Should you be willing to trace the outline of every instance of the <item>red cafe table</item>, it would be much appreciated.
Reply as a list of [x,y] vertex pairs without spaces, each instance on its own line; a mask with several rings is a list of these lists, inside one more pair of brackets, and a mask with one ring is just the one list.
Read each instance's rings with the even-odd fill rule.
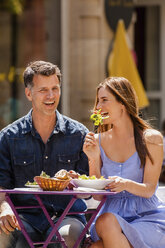
[[[77,240],[74,245],[73,248],[77,248],[85,235],[88,231],[94,219],[106,200],[106,196],[109,195],[115,194],[115,193],[108,191],[103,190],[101,191],[94,191],[89,189],[88,191],[74,190],[68,190],[66,189],[62,191],[43,191],[42,189],[38,188],[16,188],[14,189],[8,189],[0,190],[0,193],[5,193],[7,202],[8,202],[12,209],[16,217],[21,228],[21,230],[31,248],[35,248],[35,245],[44,245],[41,247],[46,248],[48,244],[57,243],[61,243],[61,244],[64,248],[68,248],[65,241],[62,237],[58,231],[58,228],[61,223],[65,217],[67,215],[80,214],[84,213],[85,214],[90,212],[91,216],[82,232]],[[26,230],[18,214],[17,210],[22,209],[31,209],[33,208],[41,208],[50,224],[52,228],[51,232],[45,241],[41,242],[33,242],[26,231]],[[65,209],[62,214],[59,218],[56,224],[55,225],[44,205],[40,197],[42,195],[61,195],[63,196],[67,195],[71,195],[73,196]],[[89,196],[90,195],[102,195],[104,196],[95,210],[88,210],[84,212],[69,212],[70,209],[74,203],[77,199],[78,198],[82,196],[85,198],[85,196]],[[15,206],[11,199],[11,195],[13,194],[33,194],[37,200],[38,204],[37,206]],[[57,238],[54,242],[52,239],[55,234]]]

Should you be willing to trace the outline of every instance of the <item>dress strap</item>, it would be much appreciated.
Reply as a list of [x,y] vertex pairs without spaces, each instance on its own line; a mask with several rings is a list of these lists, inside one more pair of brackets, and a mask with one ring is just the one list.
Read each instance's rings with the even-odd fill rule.
[[101,133],[97,134],[99,135],[99,147],[101,147]]

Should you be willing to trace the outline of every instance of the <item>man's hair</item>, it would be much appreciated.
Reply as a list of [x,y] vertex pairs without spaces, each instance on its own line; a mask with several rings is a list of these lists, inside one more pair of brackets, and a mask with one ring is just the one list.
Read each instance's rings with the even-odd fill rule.
[[57,65],[55,65],[49,62],[41,61],[36,61],[29,63],[25,70],[23,74],[24,82],[25,87],[33,87],[34,83],[33,84],[33,79],[34,75],[39,75],[48,76],[53,75],[55,74],[58,78],[60,84],[61,82],[61,74],[60,70]]

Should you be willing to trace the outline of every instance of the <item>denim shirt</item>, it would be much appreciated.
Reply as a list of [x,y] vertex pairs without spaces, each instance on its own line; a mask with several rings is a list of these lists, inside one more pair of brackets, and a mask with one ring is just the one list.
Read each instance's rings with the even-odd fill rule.
[[[32,124],[32,109],[28,114],[9,125],[0,132],[0,187],[9,189],[14,188],[24,187],[27,181],[33,181],[34,176],[39,175],[43,171],[52,177],[61,169],[74,170],[82,174],[88,174],[88,161],[86,155],[83,153],[82,148],[85,136],[88,130],[84,125],[72,119],[62,115],[57,110],[56,113],[57,119],[55,127],[46,144],[44,144],[40,136]],[[51,216],[58,215],[65,209],[72,196],[55,196],[47,195],[41,197],[44,203]],[[40,231],[44,231],[49,225],[44,215],[40,209],[27,209],[25,210],[19,210],[20,216],[30,223]],[[25,195],[13,195],[12,198],[16,205],[38,205],[36,199],[31,195]],[[86,205],[82,199],[77,199],[70,211],[82,211],[86,209]],[[85,218],[81,215],[77,215],[83,222]]]

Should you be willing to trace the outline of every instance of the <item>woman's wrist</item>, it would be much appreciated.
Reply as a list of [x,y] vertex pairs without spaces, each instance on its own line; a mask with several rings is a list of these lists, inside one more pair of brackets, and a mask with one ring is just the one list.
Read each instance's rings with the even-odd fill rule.
[[100,156],[97,156],[93,158],[89,158],[88,156],[88,159],[89,163],[100,163],[101,159],[100,160]]
[[94,159],[88,159],[90,165],[91,164],[92,165],[96,163],[96,160]]
[[100,161],[99,160],[91,159],[89,161],[89,168],[96,168],[94,169],[99,168],[100,171]]

